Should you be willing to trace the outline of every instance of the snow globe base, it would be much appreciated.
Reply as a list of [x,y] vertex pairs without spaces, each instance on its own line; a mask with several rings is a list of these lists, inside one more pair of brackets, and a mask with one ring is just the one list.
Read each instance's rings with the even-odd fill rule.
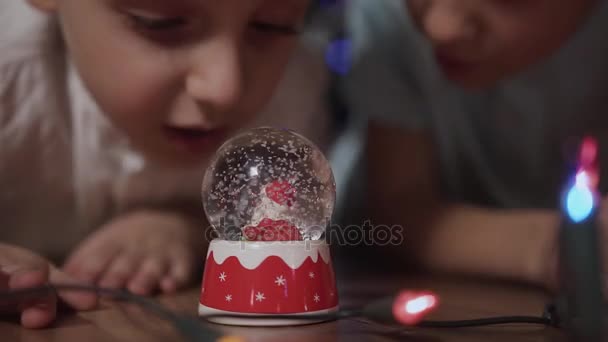
[[[227,314],[235,316],[229,318],[223,317],[209,318],[212,322],[230,325],[257,326],[278,326],[312,324],[320,321],[307,319],[306,316],[332,313],[338,311],[338,296],[329,247],[324,241],[239,241],[213,240],[210,245],[206,261],[199,304],[199,316],[209,316]],[[262,319],[260,315],[290,315],[294,319]]]
[[[240,317],[225,317],[209,318],[210,322],[223,325],[242,326],[274,327],[285,326],[289,326],[308,325],[322,323],[330,320],[320,320],[307,318],[307,316],[312,316],[330,314],[340,311],[338,306],[330,309],[313,312],[290,314],[284,315],[291,317],[282,319],[270,318],[266,319],[262,316],[270,314],[256,314],[238,313],[219,310],[207,307],[199,303],[198,315],[205,316],[221,314],[236,315]],[[255,318],[250,317],[255,315]]]

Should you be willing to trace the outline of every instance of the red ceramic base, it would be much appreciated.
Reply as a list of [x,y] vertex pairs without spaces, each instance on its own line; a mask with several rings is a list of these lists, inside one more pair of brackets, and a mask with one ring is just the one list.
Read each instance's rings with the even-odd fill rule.
[[[338,299],[333,268],[330,259],[329,246],[321,241],[249,242],[214,240],[210,246],[206,262],[199,306],[199,315],[218,313],[242,314],[244,319],[235,324],[223,319],[220,323],[246,325],[260,325],[260,320],[245,319],[253,314],[289,314],[295,316],[334,312],[338,310]],[[311,322],[294,319],[283,322],[265,320],[267,325],[306,324]]]

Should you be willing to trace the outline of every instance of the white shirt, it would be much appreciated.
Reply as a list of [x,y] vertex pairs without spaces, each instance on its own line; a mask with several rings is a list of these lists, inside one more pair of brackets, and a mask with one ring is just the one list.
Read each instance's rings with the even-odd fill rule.
[[[93,101],[70,62],[54,18],[33,9],[24,1],[0,1],[0,241],[24,246],[52,258],[63,258],[84,237],[117,214],[133,207],[160,204],[184,200],[199,201],[204,166],[185,170],[154,164],[130,146],[128,139],[111,125]],[[275,97],[256,123],[291,128],[304,134],[323,147],[329,143],[329,120],[326,114],[321,94],[327,82],[327,76],[320,52],[303,43],[295,56]],[[201,219],[201,239],[205,228]]]

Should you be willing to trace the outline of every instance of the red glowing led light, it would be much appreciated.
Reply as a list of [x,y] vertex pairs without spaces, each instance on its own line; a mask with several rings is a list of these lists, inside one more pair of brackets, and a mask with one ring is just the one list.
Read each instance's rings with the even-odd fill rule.
[[598,146],[597,142],[594,138],[590,137],[585,137],[582,142],[579,157],[579,161],[582,167],[589,166],[595,164],[597,158]]
[[439,302],[438,297],[434,294],[430,292],[424,292],[404,291],[399,294],[393,303],[393,317],[400,323],[407,325],[415,325],[419,323],[431,312],[438,306]]
[[597,159],[598,151],[598,144],[595,138],[591,137],[585,137],[581,144],[578,161],[579,162],[576,182],[579,183],[581,177],[585,178],[584,181],[586,186],[590,187],[592,189],[596,189],[599,182],[598,163]]

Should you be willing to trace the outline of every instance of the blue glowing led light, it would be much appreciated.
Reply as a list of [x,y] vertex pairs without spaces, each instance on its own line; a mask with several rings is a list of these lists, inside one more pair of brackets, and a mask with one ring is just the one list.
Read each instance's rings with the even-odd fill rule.
[[576,184],[568,191],[566,199],[566,210],[571,220],[576,223],[581,222],[588,218],[592,213],[594,206],[594,195],[590,188],[585,184]]
[[325,57],[327,64],[332,71],[341,75],[346,75],[350,70],[352,62],[352,45],[350,39],[336,39],[330,43],[327,49]]

